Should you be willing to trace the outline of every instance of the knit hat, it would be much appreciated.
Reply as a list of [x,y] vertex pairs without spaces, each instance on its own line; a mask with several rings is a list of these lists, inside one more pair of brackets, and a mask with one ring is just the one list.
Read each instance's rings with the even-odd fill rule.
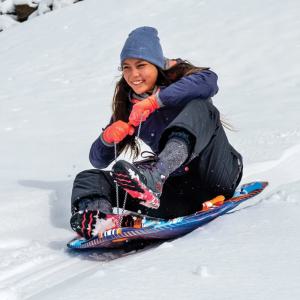
[[165,58],[164,58],[158,35],[158,31],[154,28],[145,26],[137,28],[130,33],[124,45],[120,55],[121,66],[125,59],[130,58],[142,59],[147,61],[153,64],[162,69],[164,69],[165,63]]

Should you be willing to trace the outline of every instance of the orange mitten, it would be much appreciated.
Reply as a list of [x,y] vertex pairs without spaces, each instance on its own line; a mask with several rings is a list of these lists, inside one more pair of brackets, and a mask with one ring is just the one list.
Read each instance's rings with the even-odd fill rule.
[[142,122],[146,120],[150,114],[160,107],[157,100],[155,95],[152,95],[145,99],[144,99],[133,105],[132,110],[129,117],[129,123],[135,126],[137,126]]
[[133,135],[135,130],[131,125],[123,121],[120,120],[113,123],[109,126],[103,131],[102,136],[103,140],[107,143],[118,143],[124,139],[127,135]]

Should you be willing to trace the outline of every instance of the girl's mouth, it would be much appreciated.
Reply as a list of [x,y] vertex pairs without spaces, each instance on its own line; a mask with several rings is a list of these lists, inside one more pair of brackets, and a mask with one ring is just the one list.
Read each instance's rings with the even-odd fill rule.
[[141,80],[138,81],[132,81],[132,84],[135,85],[139,85],[144,82]]

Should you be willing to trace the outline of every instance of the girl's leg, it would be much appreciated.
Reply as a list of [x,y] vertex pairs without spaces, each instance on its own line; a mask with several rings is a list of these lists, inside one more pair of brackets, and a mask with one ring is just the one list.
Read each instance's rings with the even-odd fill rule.
[[71,208],[72,214],[77,211],[85,209],[84,205],[90,204],[91,207],[96,206],[96,208],[100,200],[104,200],[110,208],[109,210],[111,213],[111,208],[114,204],[115,194],[115,189],[113,180],[108,171],[104,171],[97,169],[93,169],[80,172],[76,177],[74,181],[71,199]]
[[115,220],[117,219],[113,219],[112,210],[111,194],[112,190],[112,183],[109,175],[107,172],[95,169],[94,169],[81,172],[77,175],[74,181],[71,199],[71,206],[72,216],[70,220],[71,228],[80,235],[88,239],[98,234],[99,231],[103,231],[112,228]]
[[242,176],[242,156],[230,145],[220,120],[219,110],[209,101],[204,101],[194,100],[189,103],[168,127],[162,136],[160,147],[163,148],[168,141],[168,137],[174,132],[184,130],[190,134],[194,144],[189,158],[191,170],[199,181],[199,185],[205,185],[208,189],[217,193],[221,193],[228,197],[231,197]]
[[[97,169],[93,169],[80,172],[76,177],[74,181],[71,199],[71,208],[72,214],[81,210],[92,208],[93,209],[101,209],[101,206],[98,206],[103,199],[107,203],[110,208],[108,213],[112,213],[111,208],[113,207],[117,207],[116,190],[116,185],[109,171],[105,171]],[[128,194],[125,209],[133,211],[141,210],[144,214],[145,207],[137,203],[140,202],[136,199],[132,199]],[[122,189],[118,188],[119,204],[120,208],[124,206],[125,193]],[[89,207],[84,207],[86,202]]]
[[[221,123],[218,110],[209,101],[199,100],[195,100],[187,104],[180,113],[173,121],[164,132],[161,139],[160,147],[161,151],[157,162],[139,167],[139,165],[134,166],[125,162],[121,162],[115,165],[114,170],[120,173],[120,176],[116,175],[116,179],[124,179],[124,173],[128,180],[133,179],[133,183],[128,185],[123,185],[123,188],[131,190],[134,198],[138,191],[140,199],[145,199],[149,191],[153,193],[156,198],[160,197],[161,207],[155,212],[151,210],[155,215],[161,213],[160,217],[165,217],[171,215],[181,215],[192,210],[199,210],[202,202],[211,198],[219,194],[222,194],[227,197],[231,197],[235,188],[241,179],[242,169],[242,160],[240,154],[235,151],[228,141]],[[140,191],[140,183],[134,184],[135,174],[131,179],[132,169],[147,189]],[[195,201],[189,202],[176,195],[184,195],[190,199],[196,199]],[[174,174],[183,174],[178,179],[174,178]],[[171,207],[179,207],[172,211]],[[148,199],[153,199],[151,194]],[[180,180],[185,181],[182,185]],[[187,168],[187,166],[189,170],[186,174]],[[178,191],[174,194],[174,190]]]
[[[119,225],[120,217],[114,214],[112,208],[117,206],[116,195],[116,188],[113,180],[108,171],[104,171],[96,169],[91,169],[79,173],[76,177],[74,181],[71,200],[72,202],[72,216],[70,222],[72,229],[85,238],[90,238],[98,233],[98,232],[107,230]],[[125,209],[135,211],[139,210],[143,213],[146,213],[144,206],[139,205],[137,199],[133,199],[128,195]],[[119,189],[119,207],[123,209],[125,198],[125,194],[123,190]],[[125,217],[122,221],[126,221]]]

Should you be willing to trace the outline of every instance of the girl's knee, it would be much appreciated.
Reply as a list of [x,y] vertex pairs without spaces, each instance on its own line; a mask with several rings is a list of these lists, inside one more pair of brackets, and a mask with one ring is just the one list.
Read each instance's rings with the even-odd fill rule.
[[107,172],[102,170],[96,169],[87,169],[89,170],[85,170],[78,173],[75,178],[75,181],[83,179],[90,177],[95,177],[95,176],[99,177],[100,176],[104,176],[104,173]]

